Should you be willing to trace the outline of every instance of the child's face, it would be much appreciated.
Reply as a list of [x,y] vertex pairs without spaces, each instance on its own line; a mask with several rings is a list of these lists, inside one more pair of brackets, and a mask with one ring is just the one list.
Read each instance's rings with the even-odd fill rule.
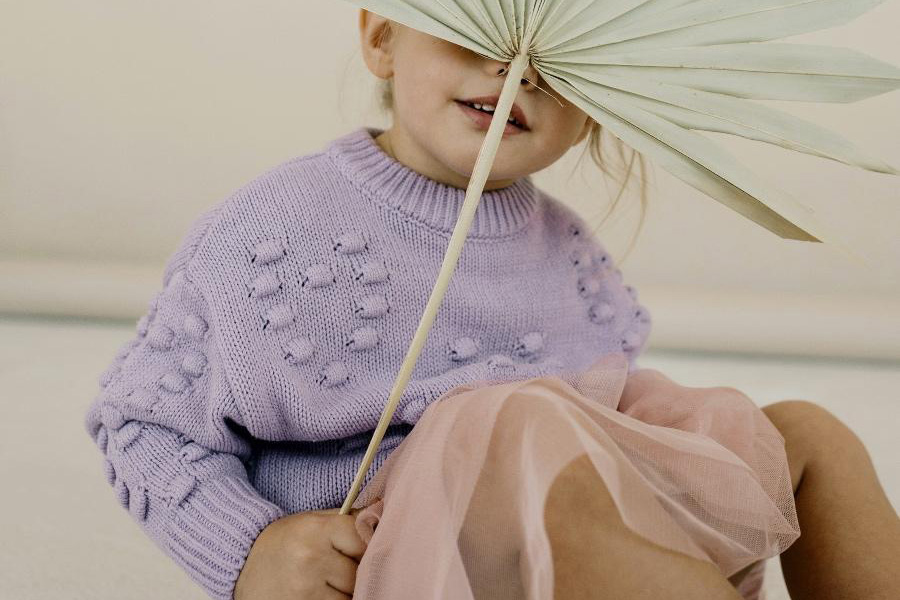
[[[507,64],[483,57],[465,48],[393,22],[385,40],[379,40],[388,21],[363,9],[360,14],[360,28],[363,54],[369,69],[381,79],[393,78],[394,120],[392,127],[379,137],[379,145],[407,166],[438,181],[461,188],[466,187],[487,131],[477,124],[460,101],[481,96],[500,95],[506,76],[498,74]],[[527,129],[511,134],[505,133],[485,189],[505,187],[517,179],[540,170],[556,161],[573,145],[584,139],[593,123],[586,114],[551,90],[530,64],[523,77],[530,81],[521,84],[515,102],[525,115]],[[533,82],[549,93],[537,89]]]

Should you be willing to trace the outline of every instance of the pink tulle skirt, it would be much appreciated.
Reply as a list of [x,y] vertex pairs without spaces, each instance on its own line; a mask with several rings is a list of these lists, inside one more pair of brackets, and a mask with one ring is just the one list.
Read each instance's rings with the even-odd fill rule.
[[551,600],[554,596],[554,565],[545,520],[545,502],[556,477],[574,459],[588,457],[605,484],[622,521],[630,530],[655,544],[714,564],[745,599],[761,600],[765,560],[786,550],[800,535],[783,437],[753,401],[736,389],[725,387],[695,388],[678,385],[656,369],[639,369],[629,375],[626,356],[615,352],[602,357],[586,370],[511,382],[478,381],[451,389],[429,406],[411,432],[389,456],[355,500],[356,528],[368,546],[358,566],[354,600]]

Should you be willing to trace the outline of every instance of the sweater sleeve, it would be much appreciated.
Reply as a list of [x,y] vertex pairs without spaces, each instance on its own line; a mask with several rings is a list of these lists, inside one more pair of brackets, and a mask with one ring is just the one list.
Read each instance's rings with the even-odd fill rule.
[[84,425],[102,453],[105,475],[119,503],[127,510],[142,530],[210,596],[218,600],[232,600],[234,586],[254,540],[267,525],[286,514],[280,507],[264,499],[249,482],[245,465],[252,449],[241,431],[244,421],[234,397],[222,361],[221,335],[202,291],[189,278],[185,267],[174,260],[165,274],[163,290],[150,303],[149,312],[138,321],[137,335],[126,343],[100,379],[100,391],[87,412]]

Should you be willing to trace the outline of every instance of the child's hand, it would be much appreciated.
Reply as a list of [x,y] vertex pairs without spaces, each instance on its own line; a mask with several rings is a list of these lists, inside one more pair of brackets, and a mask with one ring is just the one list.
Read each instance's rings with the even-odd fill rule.
[[357,566],[367,546],[355,530],[355,515],[360,509],[351,509],[351,514],[339,515],[339,508],[295,513],[274,521],[261,532],[253,544],[235,586],[234,600],[333,600],[351,598],[355,587]]

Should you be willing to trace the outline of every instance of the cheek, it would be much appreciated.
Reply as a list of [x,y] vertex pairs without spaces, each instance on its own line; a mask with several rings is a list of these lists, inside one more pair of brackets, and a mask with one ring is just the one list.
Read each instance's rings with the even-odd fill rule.
[[585,125],[586,117],[585,113],[571,106],[567,106],[561,113],[559,119],[559,125],[560,129],[572,135],[577,136]]
[[542,125],[543,133],[553,138],[552,144],[558,148],[568,148],[574,141],[582,131],[585,125],[586,118],[583,112],[570,110],[555,110],[551,117],[542,121]]
[[395,74],[394,91],[395,110],[399,113],[394,116],[409,124],[425,123],[429,121],[429,114],[435,110],[431,105],[434,101],[434,93],[430,91],[427,85],[427,77],[416,71],[402,74]]
[[415,60],[408,60],[399,68],[395,72],[395,93],[397,97],[398,107],[402,106],[407,113],[425,113],[439,109],[451,99],[445,65],[428,55],[424,55]]

